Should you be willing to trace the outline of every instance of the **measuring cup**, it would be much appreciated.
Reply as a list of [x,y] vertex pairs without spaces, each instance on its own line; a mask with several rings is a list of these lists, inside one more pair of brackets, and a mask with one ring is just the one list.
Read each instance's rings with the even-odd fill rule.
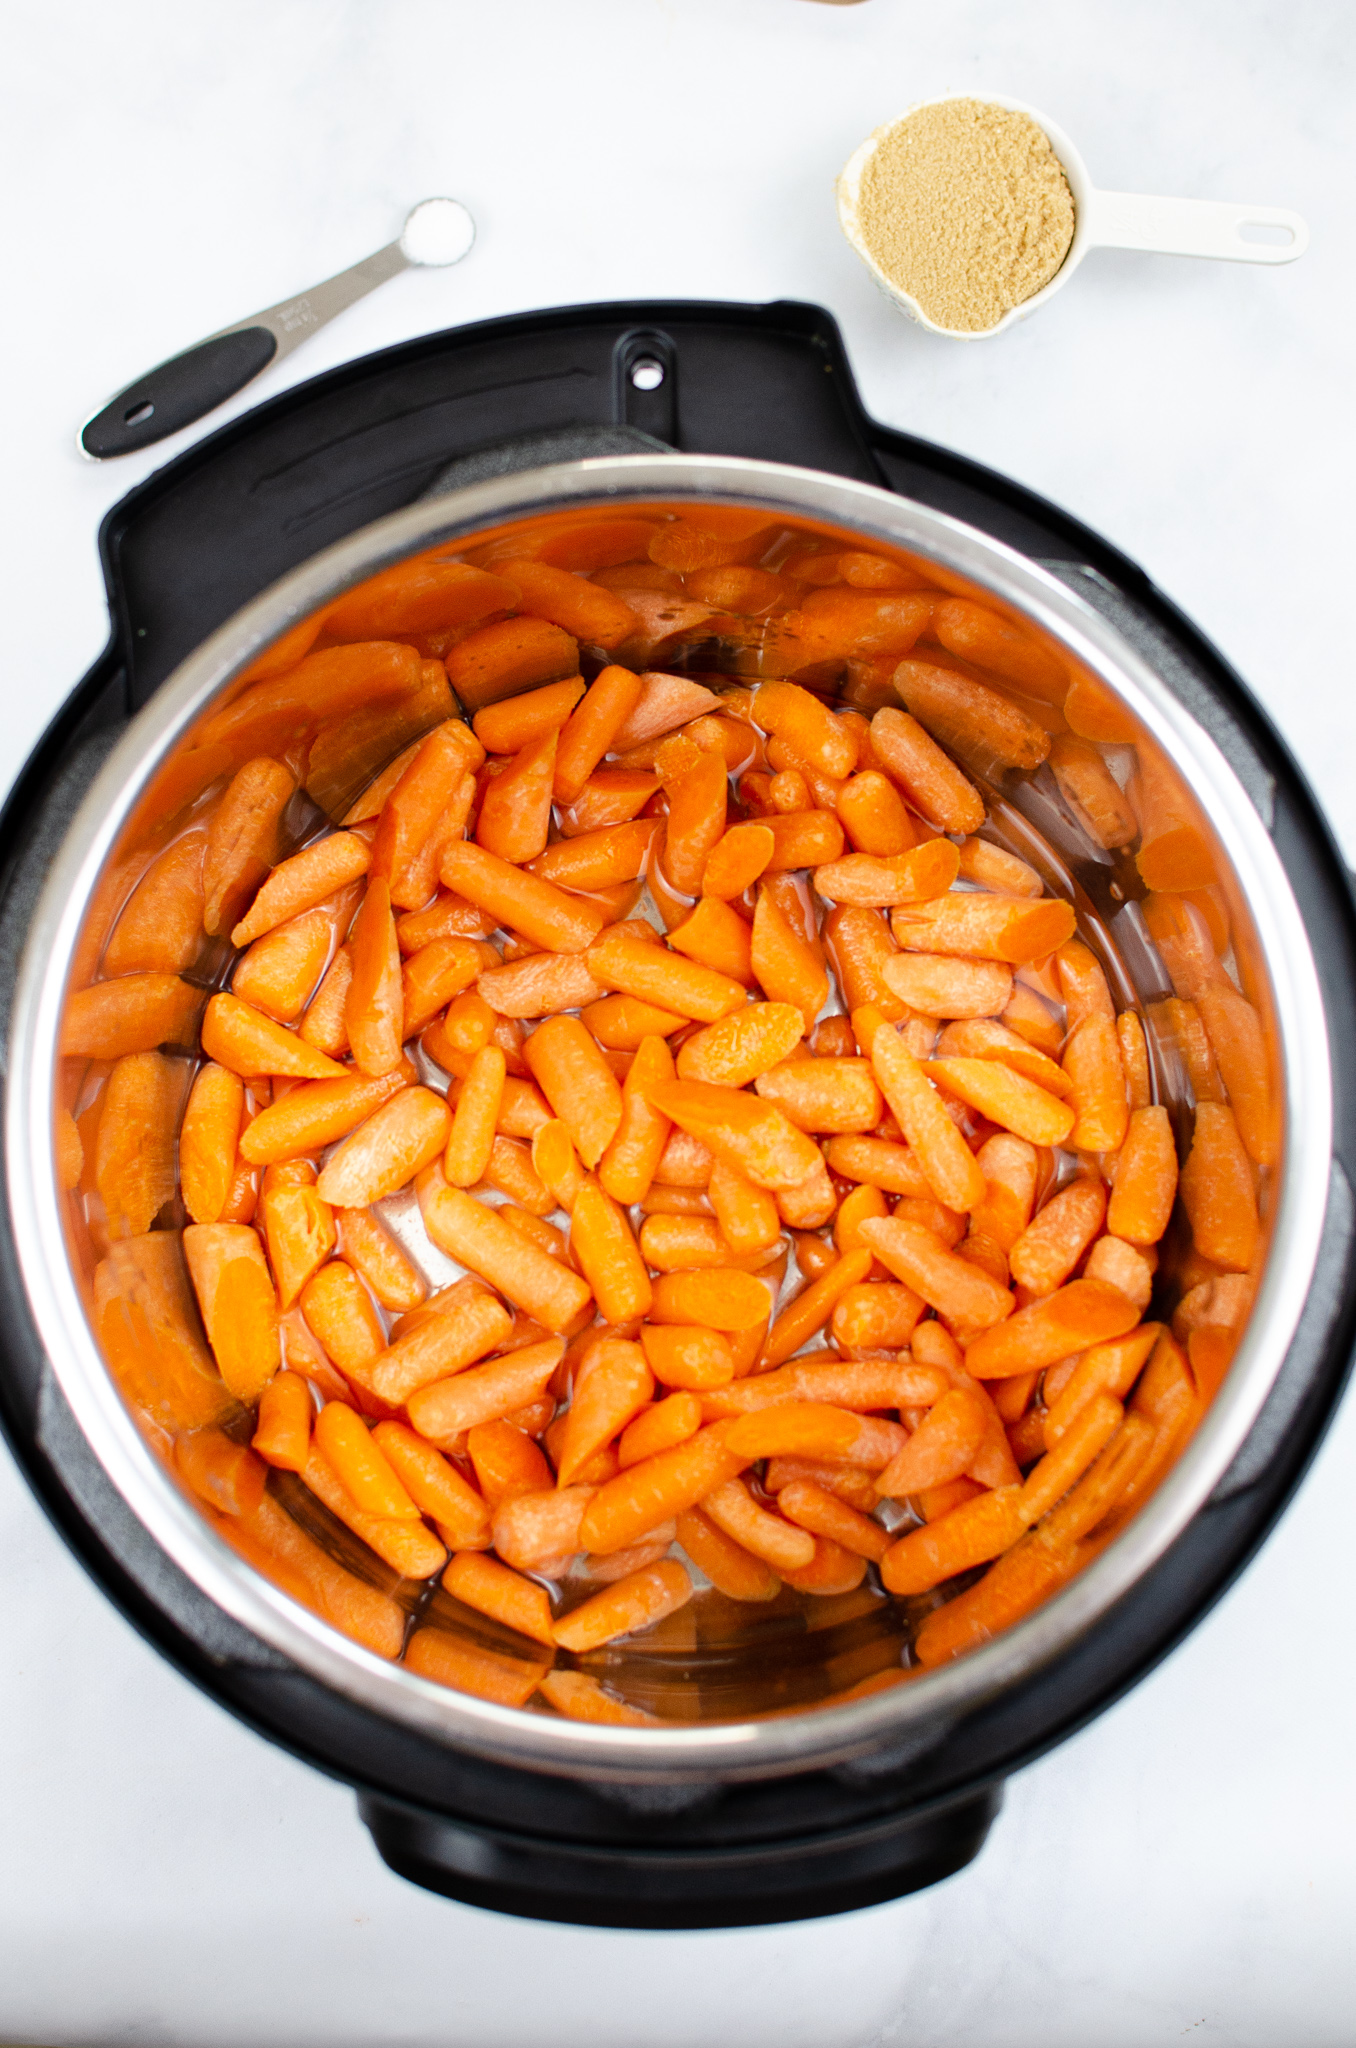
[[407,267],[442,267],[461,261],[475,242],[475,223],[467,208],[455,199],[436,197],[423,200],[408,213],[400,237],[367,258],[298,295],[236,323],[146,373],[114,397],[80,430],[79,451],[94,461],[129,453],[157,442],[213,410],[271,364],[279,360],[342,311]]
[[[838,218],[846,236],[886,294],[913,319],[936,334],[969,341],[995,336],[1045,303],[1068,282],[1091,249],[1100,247],[1268,264],[1288,263],[1303,254],[1310,240],[1307,225],[1299,215],[1287,209],[1095,190],[1080,154],[1063,130],[1039,110],[1015,98],[993,93],[962,92],[915,103],[897,119],[876,130],[855,151],[838,178]],[[934,322],[912,296],[891,281],[876,262],[862,232],[860,216],[861,183],[868,163],[885,135],[914,112],[956,100],[975,100],[1026,115],[1044,131],[1066,175],[1076,211],[1073,239],[1061,266],[1046,285],[1006,313],[994,326],[978,330],[956,330]],[[1245,239],[1250,228],[1288,234],[1287,241]]]

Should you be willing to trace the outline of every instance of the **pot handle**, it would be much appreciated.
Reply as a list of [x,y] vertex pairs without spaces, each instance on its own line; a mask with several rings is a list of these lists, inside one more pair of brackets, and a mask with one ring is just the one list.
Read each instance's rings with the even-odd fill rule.
[[[1266,264],[1289,263],[1303,254],[1309,243],[1309,229],[1301,216],[1288,209],[1095,190],[1086,203],[1088,245]],[[1248,230],[1261,231],[1261,239],[1249,239]]]

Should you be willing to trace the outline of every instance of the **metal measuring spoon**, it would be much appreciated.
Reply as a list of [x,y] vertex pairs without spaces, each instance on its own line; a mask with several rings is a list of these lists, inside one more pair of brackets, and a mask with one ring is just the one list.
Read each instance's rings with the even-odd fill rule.
[[405,268],[422,266],[439,267],[457,263],[472,249],[476,226],[467,208],[455,199],[436,197],[419,202],[408,214],[400,238],[362,261],[302,293],[228,327],[138,378],[104,406],[81,430],[77,445],[88,458],[100,460],[145,448],[197,420],[233,395],[267,366],[285,356],[336,315]]

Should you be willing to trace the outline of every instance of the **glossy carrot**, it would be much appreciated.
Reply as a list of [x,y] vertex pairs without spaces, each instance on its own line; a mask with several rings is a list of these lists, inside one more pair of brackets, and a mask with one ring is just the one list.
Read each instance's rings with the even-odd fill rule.
[[1048,1296],[1065,1282],[1102,1227],[1106,1214],[1106,1190],[1098,1177],[1087,1175],[1073,1182],[1048,1201],[1010,1248],[1009,1260],[1013,1277],[1034,1296]]
[[690,1558],[718,1590],[730,1598],[748,1602],[762,1602],[775,1598],[781,1587],[781,1581],[769,1565],[721,1529],[701,1508],[692,1507],[677,1516],[677,1539]]
[[230,984],[233,994],[278,1022],[291,1023],[301,1015],[324,970],[333,943],[333,922],[324,910],[314,910],[278,927],[253,943],[237,965]]
[[619,1466],[624,1469],[660,1452],[671,1449],[695,1435],[702,1423],[701,1404],[690,1391],[677,1391],[641,1410],[623,1431],[618,1442]]
[[230,1192],[244,1110],[244,1086],[239,1076],[209,1061],[199,1070],[190,1093],[179,1135],[179,1170],[181,1190],[187,1211],[195,1223],[211,1224],[220,1220]]
[[335,1207],[364,1208],[403,1188],[444,1149],[451,1120],[444,1100],[428,1088],[406,1088],[376,1109],[331,1153],[320,1176],[319,1193]]
[[280,1360],[277,1299],[259,1238],[250,1226],[220,1223],[188,1226],[183,1233],[184,1254],[210,1344],[226,1386],[241,1400],[252,1404],[278,1368]]
[[992,1018],[1001,1014],[1011,998],[1013,985],[1011,970],[1001,963],[985,960],[959,959],[944,954],[897,953],[885,959],[880,970],[882,982],[900,1005],[933,1018]]
[[885,1107],[869,1062],[858,1058],[820,1057],[812,1060],[798,1059],[781,1063],[762,1073],[756,1080],[756,1092],[764,1099],[774,1102],[798,1128],[814,1135],[873,1131],[879,1122]]
[[576,1390],[561,1436],[557,1473],[559,1486],[569,1487],[600,1449],[612,1442],[650,1401],[654,1392],[655,1379],[639,1345],[619,1339],[604,1339],[591,1354],[590,1370]]
[[579,1187],[571,1214],[570,1246],[604,1318],[615,1325],[646,1316],[652,1301],[651,1284],[625,1212],[590,1174]]
[[544,1022],[527,1042],[526,1056],[530,1070],[556,1115],[564,1121],[587,1168],[596,1166],[620,1126],[622,1111],[621,1090],[590,1034],[578,1019],[559,1015]]
[[901,1499],[949,1484],[969,1471],[990,1429],[991,1406],[976,1387],[953,1387],[931,1408],[905,1446],[877,1477],[876,1486],[879,1497]]
[[871,1061],[881,1090],[922,1169],[931,1193],[946,1206],[964,1212],[975,1208],[984,1200],[985,1187],[983,1175],[919,1062],[909,1053],[893,1026],[878,1030],[871,1043]]
[[474,1056],[457,1098],[456,1108],[447,1140],[443,1171],[451,1187],[474,1186],[484,1175],[492,1153],[502,1104],[506,1077],[505,1055],[497,1046],[485,1045]]
[[752,971],[770,1002],[778,1008],[793,1007],[800,1013],[803,1029],[808,1029],[828,998],[829,980],[821,959],[795,928],[769,890],[761,889],[754,917],[750,957]]
[[405,958],[401,973],[402,1032],[406,1038],[419,1034],[451,1001],[470,988],[484,969],[481,949],[475,942],[458,938],[436,940]]
[[846,840],[843,828],[832,812],[814,808],[781,815],[772,814],[761,820],[772,833],[774,842],[773,853],[765,872],[769,874],[803,868],[814,868],[840,859],[845,849]]
[[1019,1510],[1020,1488],[1011,1485],[985,1494],[920,1529],[914,1530],[891,1546],[881,1563],[881,1577],[888,1591],[901,1595],[925,1593],[954,1575],[999,1555],[1020,1537],[1026,1525]]
[[754,1002],[687,1038],[678,1055],[677,1072],[682,1081],[695,1081],[739,1089],[788,1057],[800,1043],[805,1029],[802,1010],[790,1002]]
[[663,1386],[694,1392],[705,1392],[728,1384],[734,1377],[734,1360],[730,1342],[717,1330],[690,1326],[644,1324],[640,1333],[646,1361],[655,1379]]
[[584,693],[585,685],[582,676],[574,675],[561,681],[545,685],[520,696],[509,698],[482,708],[474,715],[473,726],[476,736],[489,753],[516,754],[524,747],[560,730]]
[[1136,1109],[1130,1116],[1126,1139],[1122,1146],[1108,1212],[1108,1227],[1116,1237],[1141,1245],[1158,1243],[1167,1228],[1176,1194],[1178,1171],[1176,1148],[1167,1110],[1154,1105]]
[[737,1256],[762,1253],[775,1244],[780,1234],[780,1221],[774,1199],[723,1163],[717,1162],[713,1169],[709,1186],[709,1199],[723,1239]]
[[772,1405],[713,1427],[726,1430],[724,1441],[729,1456],[748,1463],[764,1457],[791,1456],[864,1466],[872,1470],[884,1468],[902,1446],[907,1434],[900,1426],[823,1402],[794,1401]]
[[104,976],[116,977],[142,972],[177,973],[192,965],[202,944],[204,908],[203,869],[207,830],[199,825],[182,834],[153,860],[121,910],[102,958]]
[[345,1003],[345,1021],[356,1065],[365,1073],[376,1076],[390,1072],[400,1061],[403,1035],[403,1004],[400,956],[386,881],[377,877],[371,879],[352,934],[352,976]]
[[397,1241],[368,1209],[339,1208],[336,1218],[340,1253],[367,1284],[382,1307],[399,1312],[406,1312],[422,1304],[428,1292],[425,1280]]
[[932,1197],[932,1188],[915,1151],[906,1144],[865,1136],[841,1136],[830,1139],[825,1156],[830,1170],[844,1179],[877,1188],[891,1194]]
[[165,1046],[190,1044],[202,1000],[202,991],[173,974],[132,974],[72,992],[67,998],[60,1026],[60,1051],[64,1056],[111,1060]]
[[281,816],[297,787],[292,776],[280,762],[262,757],[248,761],[238,770],[210,818],[203,862],[204,928],[212,936],[230,930],[277,860]]
[[885,921],[876,910],[841,905],[830,911],[823,926],[823,937],[845,1003],[850,1011],[866,1005],[876,1006],[887,1021],[898,1022],[908,1014],[907,1006],[893,994],[882,977],[883,963],[898,951]]
[[[554,730],[524,746],[486,782],[475,834],[478,844],[500,860],[517,863],[532,861],[543,854],[548,842],[558,737]],[[547,876],[554,882],[568,877]]]
[[931,902],[901,906],[892,913],[891,926],[894,937],[904,950],[974,957],[1016,965],[1045,957],[1065,942],[1075,928],[1073,908],[1062,899],[1007,897],[979,892],[951,893]]
[[663,1038],[685,1027],[687,1019],[630,996],[612,995],[589,1003],[581,1009],[581,1020],[601,1045],[608,1049],[635,1051],[646,1037],[657,1036]]
[[641,678],[628,669],[613,666],[604,669],[589,688],[561,731],[556,763],[554,791],[557,802],[571,805],[578,797],[589,776],[617,741],[627,719],[640,703],[642,692]]
[[527,874],[480,846],[454,842],[444,854],[441,878],[446,885],[546,951],[577,953],[589,946],[603,927],[603,914],[535,875]]
[[103,1352],[121,1392],[132,1407],[169,1432],[222,1421],[236,1408],[235,1400],[220,1375],[203,1336],[178,1233],[163,1231],[114,1243],[94,1272],[94,1325]]
[[654,1323],[700,1326],[727,1333],[737,1333],[757,1328],[767,1319],[769,1299],[766,1283],[752,1275],[729,1268],[685,1271],[663,1274],[654,1282],[650,1317]]
[[308,1161],[297,1161],[266,1168],[258,1204],[258,1214],[282,1310],[291,1307],[306,1283],[332,1253],[338,1237],[332,1209],[317,1189],[315,1167]]
[[251,1446],[267,1463],[275,1467],[299,1473],[305,1470],[315,1410],[307,1381],[298,1374],[284,1370],[276,1374],[261,1393],[257,1423]]
[[241,1159],[252,1165],[263,1165],[317,1151],[343,1137],[414,1079],[413,1068],[407,1061],[387,1075],[371,1077],[340,1067],[335,1078],[308,1083],[293,1089],[287,1096],[264,1109],[240,1134]]
[[614,1201],[629,1204],[643,1199],[652,1182],[671,1127],[670,1120],[650,1103],[648,1090],[670,1084],[675,1077],[672,1057],[662,1038],[649,1035],[641,1041],[621,1091],[621,1116],[615,1131],[597,1166],[600,1185]]
[[1054,1449],[1047,1452],[1031,1469],[1023,1485],[1018,1507],[1027,1523],[1037,1521],[1059,1501],[1092,1464],[1122,1424],[1123,1414],[1122,1404],[1108,1393],[1098,1392],[1086,1402],[1071,1421]]
[[1028,863],[1003,848],[983,839],[971,837],[965,840],[959,850],[959,872],[961,877],[999,894],[1039,898],[1045,892],[1041,878]]
[[685,1442],[631,1466],[598,1490],[587,1505],[579,1529],[581,1543],[591,1552],[605,1555],[627,1547],[651,1530],[694,1505],[724,1479],[735,1476],[746,1461],[725,1449],[724,1425],[702,1430]]
[[315,1274],[302,1289],[299,1303],[307,1326],[345,1377],[365,1383],[372,1367],[385,1348],[385,1334],[370,1298],[351,1268],[343,1260],[332,1260]]
[[662,1114],[707,1145],[713,1154],[757,1186],[771,1190],[797,1187],[821,1162],[817,1148],[778,1108],[740,1090],[703,1083],[681,1081],[651,1089],[649,1099]]
[[453,937],[486,938],[496,927],[497,917],[472,905],[454,892],[441,889],[425,909],[406,914],[397,919],[397,939],[403,954],[413,953],[436,938]]
[[420,1388],[405,1403],[414,1429],[438,1447],[451,1446],[462,1432],[484,1422],[499,1419],[535,1399],[544,1389],[564,1352],[563,1340],[556,1336],[542,1343],[531,1345]]
[[521,1634],[549,1644],[553,1644],[551,1602],[546,1590],[493,1558],[465,1550],[454,1555],[442,1575],[442,1584],[448,1594]]
[[707,1187],[714,1162],[709,1148],[699,1139],[679,1129],[671,1129],[664,1145],[656,1172],[656,1181],[672,1187],[701,1190]]
[[1203,989],[1197,998],[1200,1016],[1217,1061],[1220,1078],[1234,1112],[1240,1136],[1251,1159],[1263,1166],[1274,1164],[1280,1148],[1277,1103],[1265,1038],[1257,1010],[1231,987],[1223,982]]
[[585,1175],[568,1129],[561,1119],[551,1119],[534,1133],[531,1143],[531,1154],[533,1166],[543,1184],[555,1198],[558,1207],[571,1211]]
[[548,1673],[541,1679],[538,1690],[556,1712],[568,1719],[596,1724],[624,1726],[659,1726],[657,1717],[622,1700],[602,1687],[597,1680],[582,1672],[555,1670]]
[[884,1528],[869,1515],[858,1511],[810,1479],[801,1478],[788,1481],[777,1494],[779,1509],[794,1523],[815,1535],[826,1538],[852,1553],[878,1563],[890,1545],[890,1537]]
[[318,987],[301,1017],[299,1034],[305,1042],[333,1058],[338,1058],[348,1050],[348,1036],[345,1015],[346,1000],[352,973],[352,955],[348,945],[342,945],[337,949]]
[[1062,1023],[1057,1020],[1048,1006],[1036,992],[1019,981],[1015,985],[1011,999],[1002,1014],[1001,1021],[1010,1029],[1052,1059],[1058,1056],[1062,1048],[1065,1034]]
[[911,1286],[876,1282],[847,1288],[833,1308],[832,1330],[835,1341],[848,1350],[899,1350],[907,1346],[926,1305]]
[[372,857],[367,844],[355,834],[341,831],[327,835],[275,867],[254,898],[247,915],[235,924],[231,932],[231,944],[241,948],[314,907],[367,872]]
[[669,927],[668,936],[670,948],[703,971],[748,988],[755,978],[752,962],[752,932],[746,919],[734,907],[713,897],[704,897],[685,915],[686,899],[672,895],[660,870],[651,874],[651,889]]
[[864,1222],[861,1232],[864,1242],[894,1275],[946,1318],[973,1332],[999,1323],[1011,1313],[1013,1302],[1008,1289],[968,1260],[950,1251],[933,1232],[897,1216]]
[[209,1427],[176,1435],[172,1452],[177,1472],[199,1497],[221,1513],[233,1517],[246,1516],[256,1511],[263,1497],[266,1471],[253,1451],[231,1440],[219,1429]]
[[1106,1393],[1124,1401],[1161,1334],[1161,1325],[1144,1324],[1118,1340],[1090,1347],[1078,1360],[1074,1371],[1048,1409],[1044,1421],[1044,1438],[1047,1449],[1055,1448],[1073,1420],[1096,1394]]
[[210,998],[203,1016],[201,1037],[203,1050],[214,1061],[246,1079],[264,1075],[282,1075],[304,1079],[345,1078],[345,1069],[292,1032],[232,994],[219,994]]
[[367,1516],[417,1523],[420,1512],[355,1409],[341,1401],[326,1402],[316,1422],[314,1432],[315,1446],[356,1506]]
[[814,1541],[809,1532],[786,1521],[780,1513],[772,1513],[758,1504],[740,1478],[730,1478],[713,1489],[700,1503],[701,1511],[720,1531],[780,1573],[804,1568],[814,1560]]
[[650,1626],[688,1602],[694,1589],[686,1571],[676,1560],[664,1560],[627,1576],[594,1596],[555,1624],[555,1642],[578,1655],[619,1637]]
[[480,1492],[491,1511],[496,1512],[503,1503],[524,1494],[538,1494],[553,1487],[552,1468],[537,1443],[507,1418],[478,1424],[467,1433],[466,1455],[470,1458]]
[[904,711],[887,707],[875,713],[870,728],[873,751],[881,767],[929,822],[947,832],[975,833],[984,821],[984,805],[976,790],[919,723],[917,719]]
[[956,879],[959,858],[956,847],[948,840],[937,837],[906,851],[882,857],[856,852],[818,867],[813,875],[816,892],[840,905],[876,908],[929,902],[942,896]]
[[727,901],[743,894],[767,868],[775,848],[775,838],[768,827],[754,821],[731,826],[709,852],[700,879],[701,893]]
[[1046,759],[1050,750],[1050,736],[1010,700],[985,685],[951,669],[915,660],[904,660],[894,672],[894,686],[907,708],[938,741],[990,774],[1011,768],[1033,771]]
[[524,1707],[549,1670],[548,1662],[516,1659],[488,1650],[434,1626],[423,1626],[411,1635],[403,1660],[406,1669],[433,1682],[505,1706]]
[[511,1328],[510,1319],[498,1299],[472,1280],[462,1280],[443,1292],[419,1312],[405,1317],[394,1333],[390,1345],[356,1373],[362,1384],[393,1408],[405,1404],[416,1391],[464,1370],[507,1341]]
[[668,788],[669,804],[662,859],[672,887],[691,896],[699,893],[708,859],[725,832],[727,783],[725,760],[720,755],[705,752]]
[[988,1330],[968,1345],[965,1356],[967,1370],[980,1379],[996,1379],[1050,1365],[1098,1343],[1126,1334],[1138,1323],[1138,1311],[1117,1291],[1090,1280],[1072,1280],[1052,1294],[1021,1309],[999,1325]]
[[613,932],[589,947],[587,957],[590,972],[601,986],[614,989],[698,1021],[711,1023],[743,1005],[747,997],[740,982],[646,942]]
[[578,1485],[567,1488],[513,1494],[495,1507],[493,1521],[493,1546],[498,1555],[513,1568],[547,1577],[557,1576],[567,1569],[573,1556],[582,1548],[581,1523],[599,1489]]
[[578,672],[578,650],[574,637],[550,623],[524,614],[478,627],[449,650],[446,660],[449,683],[464,707],[477,708],[530,687],[573,675]]
[[837,812],[855,851],[882,858],[904,853],[916,844],[916,834],[908,812],[894,784],[877,769],[866,769],[847,778],[838,794]]
[[819,1279],[813,1281],[783,1309],[770,1330],[762,1355],[762,1365],[769,1367],[782,1364],[830,1320],[837,1302],[846,1291],[863,1283],[872,1263],[872,1249],[864,1248],[843,1254]]
[[588,1285],[559,1262],[529,1246],[492,1211],[461,1190],[448,1187],[437,1168],[427,1168],[416,1186],[424,1225],[433,1242],[450,1257],[484,1279],[552,1331],[563,1330],[591,1299]]
[[1225,1104],[1197,1102],[1192,1146],[1180,1174],[1179,1187],[1198,1253],[1229,1271],[1247,1271],[1255,1255],[1260,1232],[1252,1167],[1244,1148],[1233,1111]]
[[1075,1148],[1091,1152],[1117,1151],[1124,1141],[1130,1113],[1115,1021],[1100,1015],[1089,1015],[1074,1029],[1066,1043],[1062,1064],[1072,1088],[1077,1118],[1070,1141]]

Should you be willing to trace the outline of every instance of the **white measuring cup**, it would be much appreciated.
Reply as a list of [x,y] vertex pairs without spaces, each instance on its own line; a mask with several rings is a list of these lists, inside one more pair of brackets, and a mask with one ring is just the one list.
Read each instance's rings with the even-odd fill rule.
[[[934,333],[968,341],[992,337],[1041,306],[1069,281],[1089,252],[1099,247],[1267,264],[1289,263],[1304,253],[1310,239],[1307,224],[1289,209],[1104,191],[1094,188],[1081,155],[1062,128],[1033,106],[1005,95],[972,91],[948,94],[916,103],[895,120],[874,131],[852,155],[839,177],[837,191],[839,220],[843,231],[882,289],[911,318]],[[885,135],[920,109],[957,100],[976,100],[1028,116],[1044,131],[1065,173],[1074,202],[1075,224],[1071,245],[1060,268],[1045,286],[1009,311],[994,326],[978,330],[957,330],[933,322],[914,298],[889,279],[874,258],[862,232],[860,213],[861,184],[866,168]],[[1247,239],[1247,230],[1269,231],[1277,240]]]

